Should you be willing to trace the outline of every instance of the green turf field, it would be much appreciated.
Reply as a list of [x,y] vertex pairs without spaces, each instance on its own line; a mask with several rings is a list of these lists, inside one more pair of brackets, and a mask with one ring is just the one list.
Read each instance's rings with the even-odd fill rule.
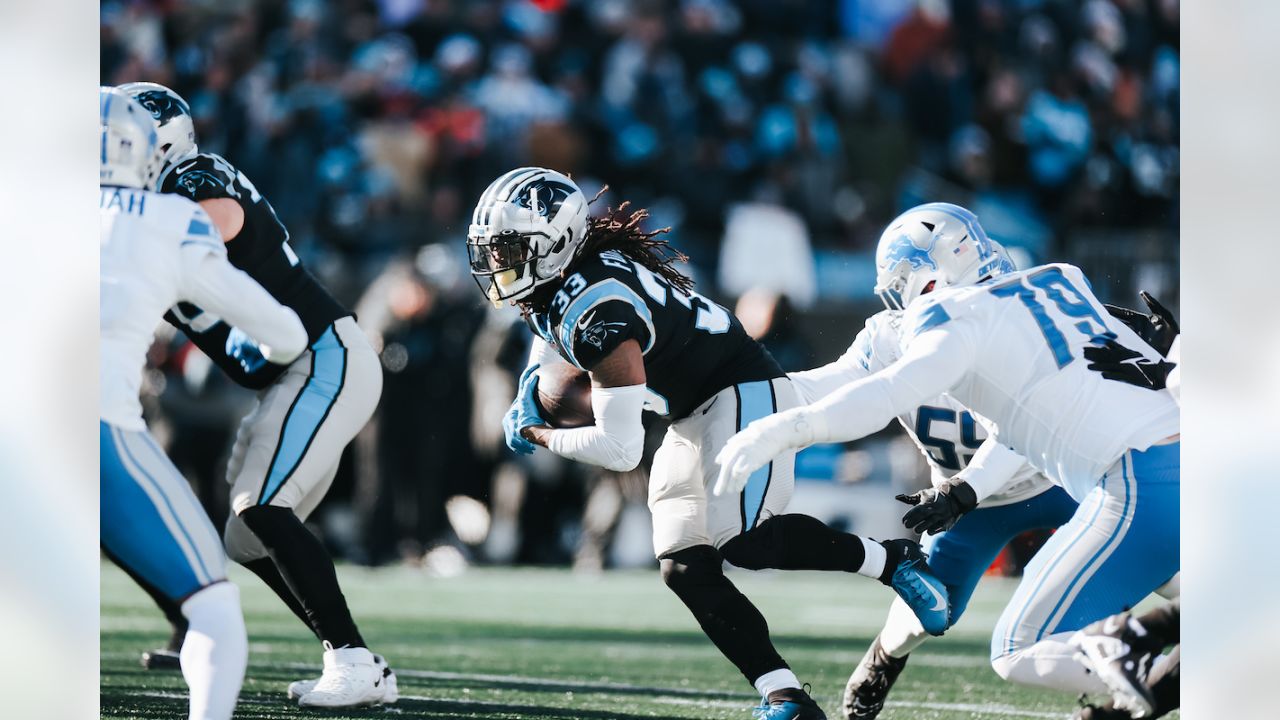
[[[337,713],[299,710],[284,698],[288,681],[318,674],[321,647],[255,577],[234,567],[232,577],[241,587],[250,640],[250,664],[236,718],[317,718],[749,718],[758,697],[701,633],[686,610],[652,572],[618,572],[588,578],[557,570],[474,569],[454,579],[434,579],[407,568],[371,570],[343,567],[339,576],[366,640],[397,670],[401,699],[395,706]],[[776,645],[830,716],[835,719],[844,682],[882,620],[892,592],[860,577],[828,574],[732,572],[733,579],[768,617]],[[1073,697],[1003,684],[987,665],[988,635],[1013,584],[990,579],[980,587],[961,626],[914,653],[882,718],[886,720],[1067,718],[1074,706]],[[167,639],[167,626],[147,597],[113,566],[104,563],[102,574],[101,692],[103,718],[185,718],[185,688],[180,674],[147,672],[138,665],[138,653]]]

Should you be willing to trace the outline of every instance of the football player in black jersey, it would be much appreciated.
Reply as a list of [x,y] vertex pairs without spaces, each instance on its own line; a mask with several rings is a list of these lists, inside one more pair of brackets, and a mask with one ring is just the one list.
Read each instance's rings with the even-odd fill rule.
[[[718,471],[713,459],[726,440],[750,421],[799,404],[796,393],[781,368],[726,309],[693,291],[691,280],[673,267],[674,255],[657,233],[640,230],[645,211],[628,212],[626,203],[596,218],[588,217],[588,199],[567,175],[541,168],[518,168],[493,181],[475,207],[468,239],[472,273],[491,302],[517,304],[535,335],[533,353],[504,424],[508,446],[517,453],[532,453],[536,444],[568,458],[622,472],[639,464],[643,445],[642,410],[650,410],[673,420],[651,469],[648,503],[653,516],[653,540],[663,579],[692,612],[708,637],[759,691],[763,699],[755,717],[779,720],[825,718],[771,643],[765,618],[722,572],[723,560],[747,569],[839,570],[867,575],[895,588],[931,632],[942,633],[949,610],[944,586],[931,574],[918,544],[905,540],[878,542],[831,529],[812,517],[784,512],[793,490],[793,455],[782,456],[756,474],[741,493],[714,497],[709,491]],[[590,374],[594,426],[554,430],[543,421],[536,398],[538,368],[549,363],[568,363]]]
[[[241,423],[227,470],[233,512],[224,530],[227,555],[260,576],[316,635],[325,647],[321,678],[292,682],[287,692],[304,706],[341,707],[396,701],[395,677],[382,657],[370,653],[351,616],[326,549],[302,523],[328,491],[345,446],[370,418],[381,395],[381,363],[349,311],[333,298],[302,265],[288,243],[288,233],[270,205],[244,174],[218,155],[198,152],[188,104],[164,85],[138,82],[120,87],[151,112],[165,153],[165,166],[156,182],[156,191],[183,195],[199,203],[220,229],[230,262],[262,285],[278,302],[296,312],[308,333],[309,349],[288,367],[265,363],[256,345],[242,331],[188,303],[174,307],[166,317],[238,384],[259,391],[255,407]],[[161,603],[171,620],[175,615]]]

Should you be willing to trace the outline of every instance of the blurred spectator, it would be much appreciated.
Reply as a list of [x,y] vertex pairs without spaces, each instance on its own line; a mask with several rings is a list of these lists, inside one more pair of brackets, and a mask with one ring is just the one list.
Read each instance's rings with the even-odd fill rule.
[[[872,249],[886,221],[913,203],[946,199],[975,209],[989,233],[1030,261],[1065,258],[1107,277],[1118,300],[1131,303],[1139,281],[1162,284],[1161,299],[1176,303],[1180,46],[1178,0],[838,0],[341,0],[103,0],[100,18],[100,74],[104,84],[146,79],[169,84],[190,101],[201,149],[226,155],[271,199],[302,259],[344,302],[359,303],[360,324],[378,336],[388,382],[378,416],[359,444],[357,505],[367,535],[362,559],[379,561],[455,544],[465,556],[546,560],[577,555],[584,565],[601,565],[617,516],[619,479],[591,477],[587,518],[578,511],[584,485],[562,482],[563,468],[512,463],[495,425],[509,401],[527,332],[510,312],[483,310],[481,294],[431,270],[461,250],[474,197],[495,177],[519,164],[541,164],[572,173],[590,193],[607,182],[611,195],[653,209],[654,227],[668,225],[703,293],[729,303],[755,288],[772,294],[760,335],[789,368],[813,345],[824,356],[842,350],[874,303]],[[172,416],[174,435],[203,486],[212,482],[229,428],[193,423],[192,407],[211,407],[227,423],[235,391],[216,380],[190,384],[199,358],[168,362],[157,376],[169,387],[154,411]],[[461,495],[489,503],[489,537],[481,543],[447,519],[478,516]]]

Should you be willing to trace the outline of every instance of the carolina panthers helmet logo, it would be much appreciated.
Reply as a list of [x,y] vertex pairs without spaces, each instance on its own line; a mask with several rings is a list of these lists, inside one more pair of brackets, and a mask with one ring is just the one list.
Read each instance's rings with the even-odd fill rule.
[[909,262],[913,271],[922,269],[926,266],[933,270],[939,270],[936,262],[930,255],[937,238],[931,238],[928,247],[923,249],[916,246],[908,235],[903,234],[890,245],[885,255],[882,267],[887,268],[895,267],[899,262],[905,260]]
[[139,94],[135,98],[140,104],[150,112],[155,120],[162,126],[175,117],[182,116],[190,116],[190,109],[182,99],[161,90],[150,90]]
[[554,180],[540,180],[530,185],[518,196],[511,201],[516,205],[528,209],[545,218],[553,218],[558,213],[562,203],[574,193],[575,189],[567,184]]

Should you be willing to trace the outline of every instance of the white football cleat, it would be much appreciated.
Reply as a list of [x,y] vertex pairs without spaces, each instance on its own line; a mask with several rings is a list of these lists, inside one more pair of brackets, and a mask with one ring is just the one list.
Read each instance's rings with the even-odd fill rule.
[[395,676],[381,656],[374,655],[366,648],[344,648],[334,649],[326,644],[323,673],[319,679],[292,682],[288,689],[290,698],[297,698],[301,707],[352,707],[368,705],[394,703],[399,697]]

